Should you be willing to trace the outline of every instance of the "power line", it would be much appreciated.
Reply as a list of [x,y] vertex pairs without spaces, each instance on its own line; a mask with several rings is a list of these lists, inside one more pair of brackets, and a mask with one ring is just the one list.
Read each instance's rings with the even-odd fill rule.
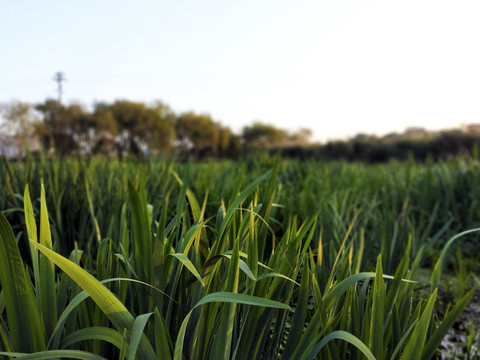
[[63,91],[62,82],[65,81],[66,81],[65,74],[62,72],[58,71],[58,73],[57,71],[52,79],[57,82],[58,88],[57,93],[58,91],[58,102],[61,103],[62,101],[62,95]]

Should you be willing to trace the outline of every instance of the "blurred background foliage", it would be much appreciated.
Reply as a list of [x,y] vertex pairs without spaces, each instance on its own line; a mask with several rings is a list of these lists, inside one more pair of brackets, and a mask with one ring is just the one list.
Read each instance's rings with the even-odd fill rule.
[[[293,216],[303,222],[314,216],[318,218],[313,243],[317,246],[321,236],[326,250],[331,246],[338,247],[347,234],[359,241],[363,237],[367,243],[363,260],[367,268],[373,267],[379,252],[383,254],[385,272],[395,269],[399,261],[398,255],[405,251],[407,239],[412,238],[412,255],[425,246],[426,254],[436,255],[448,237],[467,229],[480,227],[480,164],[475,159],[458,157],[442,162],[427,161],[421,164],[413,159],[406,162],[391,161],[386,164],[371,164],[288,159],[279,162],[271,213],[271,234],[281,234]],[[101,232],[117,232],[118,226],[111,223],[120,217],[126,198],[128,180],[135,179],[141,174],[145,181],[146,193],[154,209],[164,208],[166,198],[177,198],[182,190],[178,185],[175,174],[185,181],[199,199],[207,198],[206,211],[215,215],[223,202],[230,203],[245,186],[273,167],[274,159],[267,151],[258,151],[255,156],[245,155],[238,161],[224,160],[213,160],[202,162],[176,162],[174,158],[164,159],[125,157],[122,161],[103,157],[74,157],[59,159],[42,155],[38,161],[29,156],[23,163],[0,160],[0,206],[16,233],[20,244],[26,242],[23,215],[23,191],[29,183],[32,199],[38,199],[41,179],[48,189],[46,201],[52,215],[52,232],[62,254],[69,254],[76,242],[82,249],[96,245],[97,232],[91,218],[93,208]],[[463,241],[462,249],[466,262],[471,257],[471,266],[476,267],[474,259],[480,248],[478,235],[473,234]],[[171,202],[168,214],[176,214],[175,202]],[[429,263],[429,255],[424,260]]]
[[289,131],[257,120],[236,133],[230,128],[213,119],[210,115],[191,112],[177,114],[167,105],[159,101],[149,104],[125,100],[118,100],[112,103],[98,102],[90,108],[77,103],[65,105],[48,98],[44,103],[34,105],[14,101],[0,106],[0,115],[4,120],[0,130],[0,154],[7,153],[2,148],[9,146],[15,149],[13,157],[24,157],[27,146],[33,152],[44,152],[61,156],[76,154],[87,156],[100,154],[120,158],[130,154],[137,156],[169,156],[173,154],[179,159],[193,159],[197,160],[226,158],[237,159],[242,155],[266,148],[272,155],[278,152],[286,158],[358,161],[369,163],[387,162],[392,159],[404,161],[412,158],[419,161],[446,159],[450,156],[465,155],[477,158],[480,141],[480,126],[475,124],[456,129],[434,132],[414,127],[406,129],[403,133],[392,133],[381,137],[367,134],[360,134],[348,140],[330,141],[324,144],[310,142],[312,130],[302,128],[295,131]]

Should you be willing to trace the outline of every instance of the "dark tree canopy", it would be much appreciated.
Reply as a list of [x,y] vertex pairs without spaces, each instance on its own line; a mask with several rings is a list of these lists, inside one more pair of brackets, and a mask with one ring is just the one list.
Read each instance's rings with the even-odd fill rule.
[[285,130],[277,128],[275,126],[263,123],[256,121],[252,125],[243,127],[242,137],[245,143],[249,145],[258,146],[274,145],[279,143],[287,139],[287,133]]
[[[98,102],[93,105],[91,110],[81,104],[73,103],[66,105],[52,99],[48,99],[42,103],[33,106],[21,103],[12,103],[2,107],[2,114],[25,135],[28,129],[43,145],[44,150],[61,155],[67,155],[72,153],[117,155],[122,156],[127,153],[138,155],[152,155],[176,153],[182,156],[193,156],[197,158],[212,157],[237,157],[242,150],[250,147],[283,145],[289,142],[300,143],[306,142],[311,134],[309,129],[301,129],[297,132],[291,133],[271,125],[256,122],[244,128],[241,135],[234,134],[231,129],[214,120],[210,115],[188,112],[177,114],[167,105],[160,101],[148,104],[127,100],[117,100],[112,103]],[[29,116],[36,111],[39,116],[36,121],[31,122]]]

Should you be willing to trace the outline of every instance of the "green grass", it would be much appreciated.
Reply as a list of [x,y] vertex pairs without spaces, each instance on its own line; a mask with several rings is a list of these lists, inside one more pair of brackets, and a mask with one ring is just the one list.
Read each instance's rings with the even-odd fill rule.
[[[88,160],[38,160],[22,164],[3,162],[0,166],[2,176],[0,228],[0,353],[8,357],[49,358],[190,359],[345,359],[433,359],[442,340],[474,293],[463,285],[442,319],[437,315],[437,288],[442,285],[441,272],[447,270],[452,246],[465,252],[476,248],[477,230],[459,234],[478,225],[477,201],[480,167],[473,161],[459,159],[437,164],[391,164],[366,167],[360,164],[277,161],[268,157],[254,157],[235,163],[179,164],[165,161],[121,162],[96,158]],[[433,267],[429,292],[421,291],[415,275],[421,265]]]

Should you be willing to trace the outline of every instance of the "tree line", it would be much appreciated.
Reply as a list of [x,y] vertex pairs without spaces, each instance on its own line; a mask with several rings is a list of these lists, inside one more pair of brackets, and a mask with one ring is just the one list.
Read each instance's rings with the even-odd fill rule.
[[236,134],[228,127],[213,119],[210,115],[191,112],[177,114],[167,105],[160,101],[148,104],[126,100],[118,100],[112,103],[100,102],[94,104],[91,110],[77,103],[65,105],[56,100],[48,99],[42,103],[34,105],[22,102],[10,102],[1,106],[2,117],[6,120],[5,125],[7,131],[14,134],[20,154],[34,137],[39,142],[42,150],[60,155],[68,155],[73,153],[90,154],[105,154],[122,156],[127,153],[137,155],[152,155],[176,153],[182,155],[198,157],[236,157],[244,148],[277,146],[287,144],[303,144],[309,141],[312,132],[305,128],[293,133],[262,122],[256,122],[243,128],[241,134]]
[[[6,119],[4,127],[7,133],[12,134],[18,154],[24,154],[28,145],[32,149],[62,156],[76,154],[88,155],[99,154],[122,157],[127,154],[152,156],[174,154],[179,158],[235,158],[254,149],[266,149],[273,154],[279,152],[286,158],[359,161],[369,163],[385,162],[394,159],[402,161],[412,159],[423,161],[430,159],[437,160],[460,154],[479,157],[480,139],[480,125],[474,124],[462,129],[437,132],[429,132],[421,128],[410,128],[401,134],[390,134],[382,137],[360,134],[351,139],[343,141],[331,141],[325,144],[310,144],[309,140],[312,134],[308,128],[291,132],[258,121],[244,127],[239,135],[208,115],[192,112],[176,113],[167,105],[159,101],[149,104],[119,99],[113,103],[97,102],[89,109],[77,103],[65,105],[55,100],[48,99],[38,105],[15,101],[0,105],[0,118]],[[32,141],[38,145],[33,148]]]
[[373,136],[360,136],[344,141],[331,141],[325,144],[308,146],[298,146],[272,147],[269,151],[273,154],[279,152],[283,158],[312,159],[330,161],[342,160],[351,162],[376,163],[384,163],[392,160],[403,161],[414,160],[418,162],[446,160],[450,157],[463,156],[480,160],[480,128],[468,131],[456,129],[437,132],[426,133],[421,136],[411,136],[404,134],[398,134],[394,136],[377,137]]

